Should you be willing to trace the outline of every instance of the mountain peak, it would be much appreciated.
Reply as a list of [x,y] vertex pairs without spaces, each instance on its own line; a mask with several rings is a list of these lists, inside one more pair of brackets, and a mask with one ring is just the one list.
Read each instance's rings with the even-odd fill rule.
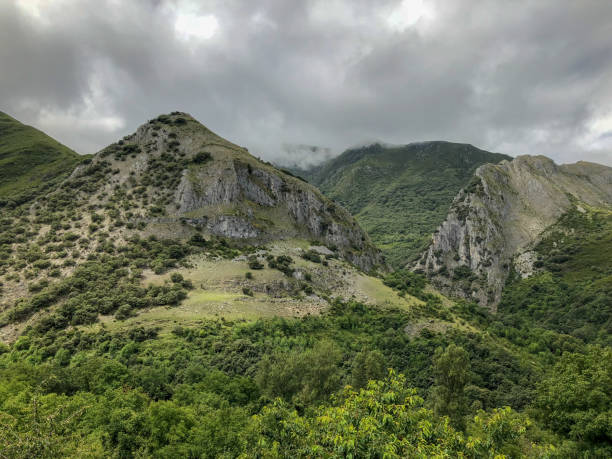
[[322,195],[315,187],[254,157],[245,149],[223,139],[186,113],[173,112],[153,119],[142,125],[134,133],[98,152],[89,164],[77,168],[65,186],[81,191],[81,197],[89,204],[104,205],[119,200],[127,200],[131,219],[145,225],[145,233],[189,237],[200,232],[205,235],[224,237],[255,244],[289,238],[300,238],[319,241],[323,244],[337,247],[342,256],[366,271],[383,264],[381,255],[348,212]]
[[476,168],[486,163],[494,163],[512,158],[508,156],[484,151],[470,145],[441,141],[411,143],[403,146],[383,146],[379,143],[353,150],[349,150],[321,165],[308,171],[298,171],[329,196],[348,208],[383,250],[388,259],[394,266],[399,267],[418,257],[429,242],[431,234],[444,219],[451,201],[458,191],[468,183]]
[[575,208],[612,208],[612,168],[590,163],[557,166],[552,159],[542,156],[520,156],[511,161],[503,161],[498,164],[486,164],[478,168],[469,185],[457,194],[445,220],[435,233],[430,246],[417,264],[415,269],[423,270],[439,288],[448,293],[477,300],[482,304],[495,308],[501,297],[502,289],[514,262],[516,271],[532,270],[525,267],[525,261],[535,262],[529,256],[530,247],[537,243],[547,229],[566,213]]

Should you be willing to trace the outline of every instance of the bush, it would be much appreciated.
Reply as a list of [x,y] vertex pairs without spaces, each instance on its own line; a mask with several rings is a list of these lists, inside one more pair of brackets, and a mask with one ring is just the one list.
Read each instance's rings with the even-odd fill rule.
[[118,320],[124,320],[135,315],[133,310],[131,306],[128,304],[124,304],[118,308],[115,314],[115,318]]
[[302,258],[310,261],[316,263],[321,263],[322,260],[320,254],[313,250],[310,250],[302,254]]
[[243,294],[250,296],[253,296],[254,294],[251,288],[247,287],[243,287],[242,290]]
[[193,157],[192,162],[196,164],[202,164],[212,160],[212,157],[210,153],[206,152],[199,152]]
[[189,243],[191,245],[202,247],[204,247],[208,244],[206,240],[201,234],[197,233],[190,238]]
[[290,256],[281,255],[275,258],[273,256],[268,262],[270,268],[279,270],[289,277],[293,276],[294,270],[291,266],[293,260]]
[[248,258],[248,265],[250,269],[256,270],[260,270],[264,268],[264,265],[258,260],[257,256],[253,255]]

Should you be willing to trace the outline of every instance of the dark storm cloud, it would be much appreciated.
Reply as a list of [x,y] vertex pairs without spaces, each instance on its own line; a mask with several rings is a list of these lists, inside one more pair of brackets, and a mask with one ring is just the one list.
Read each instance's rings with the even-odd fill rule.
[[329,150],[291,147],[297,145],[320,145],[337,151],[365,140],[378,139],[392,143],[439,139],[469,142],[486,149],[512,154],[546,154],[561,162],[585,159],[612,164],[612,3],[598,0],[469,1],[387,0],[236,1],[4,0],[0,4],[0,108],[27,123],[33,124],[83,153],[92,152],[130,132],[147,119],[175,109],[187,111],[221,135],[268,159],[281,160],[307,154],[328,156]]

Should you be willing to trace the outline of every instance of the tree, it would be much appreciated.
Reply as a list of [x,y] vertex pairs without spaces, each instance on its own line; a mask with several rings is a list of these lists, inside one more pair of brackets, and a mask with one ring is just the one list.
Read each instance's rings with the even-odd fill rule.
[[549,375],[539,384],[536,404],[542,421],[554,431],[582,444],[579,448],[586,446],[600,449],[596,455],[612,457],[612,349],[599,346],[589,346],[585,353],[565,353]]
[[466,385],[470,379],[470,363],[468,353],[461,347],[451,343],[445,350],[438,348],[435,353],[433,361],[433,369],[435,380],[435,386],[432,390],[434,410],[438,415],[449,417],[456,428],[463,428],[465,424],[464,418],[467,413],[467,405],[464,390]]
[[382,457],[389,458],[412,457],[457,457],[452,453],[461,441],[461,435],[452,429],[446,420],[438,422],[431,411],[423,408],[423,400],[416,395],[416,390],[405,387],[405,377],[391,371],[385,381],[369,381],[367,388],[357,392],[348,387],[342,392],[338,406],[321,406],[312,417],[301,417],[280,401],[266,407],[255,418],[254,431],[251,440],[254,445],[255,457]]
[[535,443],[528,434],[529,420],[507,408],[489,414],[481,412],[470,426],[470,435],[467,439],[452,427],[447,417],[438,418],[432,411],[423,407],[424,401],[416,394],[416,390],[406,387],[405,377],[390,370],[386,379],[379,381],[370,381],[366,388],[357,392],[348,386],[336,400],[336,406],[319,406],[311,416],[300,416],[283,401],[278,400],[267,406],[255,417],[248,436],[247,457],[300,457],[323,458],[335,457],[356,458],[427,458],[432,457],[441,458],[472,457],[477,458],[530,457],[546,457],[552,447]]
[[351,380],[351,385],[356,389],[365,388],[369,380],[378,380],[384,378],[386,371],[384,357],[380,351],[369,351],[363,350],[357,354],[353,362]]
[[324,340],[319,342],[311,349],[305,351],[297,350],[286,353],[277,353],[270,357],[264,357],[261,362],[256,377],[256,381],[262,392],[270,398],[280,397],[288,401],[295,399],[303,403],[309,403],[326,398],[340,387],[340,373],[338,365],[341,358],[341,352],[333,342]]

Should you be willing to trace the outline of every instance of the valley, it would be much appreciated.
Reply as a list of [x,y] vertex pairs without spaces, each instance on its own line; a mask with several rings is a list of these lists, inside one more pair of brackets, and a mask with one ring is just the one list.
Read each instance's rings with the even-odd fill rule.
[[[376,145],[348,151],[311,171],[284,171],[211,132],[187,113],[173,112],[152,119],[93,156],[72,158],[58,167],[55,155],[42,155],[53,178],[21,188],[30,178],[1,182],[13,190],[0,204],[0,457],[383,457],[484,457],[606,457],[610,454],[612,285],[612,168],[588,163],[559,166],[545,157],[506,157],[463,144],[432,142],[395,147]],[[12,155],[28,165],[30,152],[27,148]]]

